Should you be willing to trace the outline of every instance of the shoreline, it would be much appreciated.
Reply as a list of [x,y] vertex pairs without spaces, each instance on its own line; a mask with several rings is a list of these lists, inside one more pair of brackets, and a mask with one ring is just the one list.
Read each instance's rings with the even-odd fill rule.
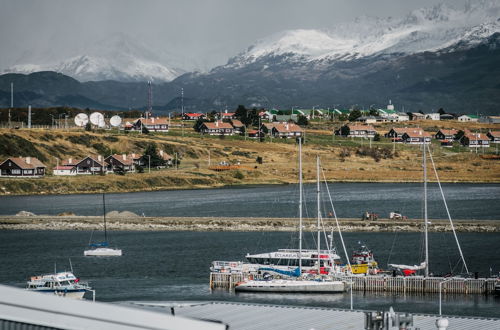
[[[130,217],[107,217],[107,230],[140,231],[230,231],[236,232],[257,231],[281,231],[292,232],[297,230],[297,218],[254,218],[220,217],[142,217],[128,216]],[[0,216],[0,230],[103,230],[102,216],[52,216],[48,215],[30,216]],[[405,220],[396,220],[382,219],[371,221],[356,219],[339,219],[339,224],[342,232],[421,232],[423,227],[423,221],[419,219]],[[500,220],[453,220],[456,232],[488,232],[493,233],[500,232]],[[440,219],[430,219],[431,224],[428,232],[452,232],[449,220]],[[304,219],[304,231],[316,231],[316,219]],[[327,228],[336,228],[335,219],[323,219],[323,225]]]

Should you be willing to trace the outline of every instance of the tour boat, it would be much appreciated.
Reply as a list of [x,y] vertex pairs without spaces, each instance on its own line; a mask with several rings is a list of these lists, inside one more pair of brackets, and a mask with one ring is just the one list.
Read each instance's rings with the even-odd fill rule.
[[104,229],[104,241],[97,243],[91,243],[88,245],[92,248],[84,251],[84,256],[121,256],[123,250],[109,247],[109,244],[107,238],[106,214],[105,201],[105,195],[103,194],[103,207]]
[[360,249],[356,251],[354,251],[352,256],[351,265],[352,274],[368,274],[372,275],[377,274],[379,270],[378,268],[378,264],[374,257],[373,252],[364,245],[362,245]]
[[29,281],[27,281],[26,289],[30,291],[52,294],[59,296],[77,299],[82,299],[86,291],[91,291],[91,287],[86,283],[82,283],[72,272],[58,272],[58,273],[36,276],[32,276]]

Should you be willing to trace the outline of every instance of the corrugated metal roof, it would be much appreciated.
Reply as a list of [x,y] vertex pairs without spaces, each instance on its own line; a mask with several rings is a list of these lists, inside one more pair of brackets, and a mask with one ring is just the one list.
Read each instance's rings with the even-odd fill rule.
[[[158,303],[146,303],[136,302],[132,304],[155,309],[167,309],[170,313],[170,308],[174,307],[175,314],[191,318],[218,320],[228,325],[230,330],[255,330],[270,329],[277,330],[284,329],[308,330],[313,329],[317,330],[328,329],[343,330],[364,329],[364,311],[354,310],[355,311],[323,308],[238,303],[234,302],[210,302],[176,303],[172,302]],[[446,317],[449,321],[449,330],[470,329],[500,329],[500,319],[493,319],[458,317]],[[413,314],[413,329],[418,328],[422,330],[431,329],[437,329],[435,323],[438,318],[438,315],[423,315]]]

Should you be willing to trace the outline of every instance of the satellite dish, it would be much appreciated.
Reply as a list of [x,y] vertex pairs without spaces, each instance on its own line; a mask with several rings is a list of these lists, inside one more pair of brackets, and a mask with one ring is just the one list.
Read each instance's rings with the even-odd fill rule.
[[105,126],[104,115],[98,112],[93,112],[90,116],[90,122],[94,125],[95,125],[99,127],[103,127]]
[[74,121],[76,126],[81,127],[85,126],[88,123],[89,119],[86,113],[80,113],[75,116]]
[[117,115],[111,117],[110,122],[111,126],[116,127],[120,126],[120,125],[122,121],[121,117]]

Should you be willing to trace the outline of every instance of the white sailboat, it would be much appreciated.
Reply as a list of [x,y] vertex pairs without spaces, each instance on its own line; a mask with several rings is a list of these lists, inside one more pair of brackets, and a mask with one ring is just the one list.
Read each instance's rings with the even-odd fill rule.
[[[336,293],[345,291],[345,282],[336,280],[329,276],[307,277],[302,276],[302,237],[303,225],[302,208],[303,204],[302,171],[302,162],[301,151],[302,147],[301,140],[299,140],[299,235],[298,262],[298,274],[301,275],[297,278],[282,279],[248,280],[236,284],[235,291],[240,292],[269,292],[292,293]],[[317,274],[321,274],[321,266],[320,231],[319,186],[319,157],[317,165],[318,169],[318,232],[317,265],[316,263]]]
[[109,247],[107,236],[106,212],[105,203],[105,196],[103,193],[103,208],[104,230],[104,241],[97,243],[89,243],[90,249],[84,251],[84,256],[121,256],[123,250]]

